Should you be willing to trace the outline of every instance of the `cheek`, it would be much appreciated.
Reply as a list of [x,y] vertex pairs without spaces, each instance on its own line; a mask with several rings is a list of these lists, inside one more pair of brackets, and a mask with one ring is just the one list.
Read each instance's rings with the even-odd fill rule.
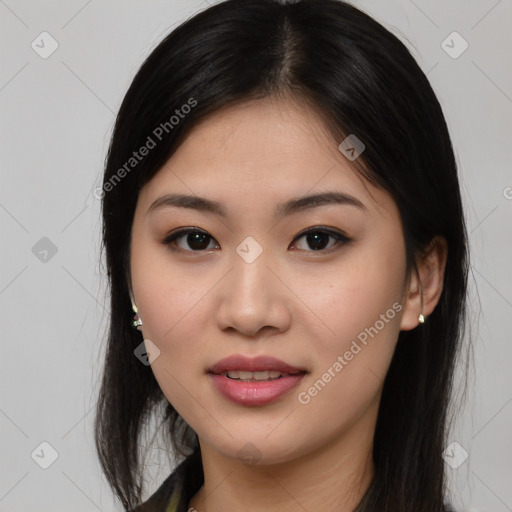
[[143,321],[143,330],[144,336],[159,344],[169,344],[170,340],[177,338],[176,334],[186,326],[187,338],[194,340],[195,324],[190,320],[208,289],[211,278],[200,279],[197,272],[192,272],[181,264],[171,264],[172,260],[170,250],[150,237],[148,233],[134,227],[134,234],[131,255],[131,273],[133,290],[141,317]]
[[151,363],[151,369],[162,391],[170,402],[180,404],[190,403],[190,395],[186,393],[188,379],[195,378],[202,370],[192,356],[201,352],[199,344],[204,327],[199,320],[205,304],[202,300],[211,286],[208,279],[195,279],[175,265],[169,265],[169,259],[161,248],[157,247],[150,241],[145,244],[139,239],[132,245],[131,262],[131,273],[133,290],[143,323],[142,330],[143,337],[152,341],[160,351],[159,356]]
[[[318,292],[307,295],[311,309],[317,312],[322,321],[309,336],[319,341],[310,345],[317,363],[307,385],[312,386],[311,393],[303,386],[301,391],[305,391],[311,399],[324,404],[329,403],[329,409],[343,417],[350,411],[355,414],[376,398],[388,369],[395,347],[399,332],[402,307],[400,302],[405,273],[405,252],[401,243],[387,243],[381,239],[355,251],[327,274],[317,276]],[[318,400],[310,395],[323,395]],[[334,423],[336,415],[329,416]]]
[[200,341],[205,328],[207,300],[208,291],[211,287],[210,279],[201,280],[192,278],[186,278],[183,274],[166,272],[147,272],[145,282],[138,287],[140,305],[139,309],[143,320],[143,328],[144,336],[154,340],[159,345],[161,350],[172,351],[179,355],[182,350],[194,349],[196,343]]
[[214,281],[211,276],[204,276],[204,279],[188,275],[176,268],[172,269],[169,265],[165,266],[153,261],[154,265],[148,264],[139,274],[134,268],[134,292],[140,305],[139,309],[143,320],[143,336],[157,345],[160,351],[159,357],[155,359],[151,365],[151,369],[164,395],[174,405],[181,415],[189,417],[201,402],[201,398],[193,384],[201,377],[205,369],[198,363],[204,350],[207,313],[207,294]]
[[370,328],[377,322],[377,329],[384,331],[393,326],[393,335],[397,336],[400,319],[401,301],[404,282],[406,261],[404,249],[398,238],[394,244],[385,240],[395,240],[390,236],[386,239],[377,239],[359,247],[354,246],[338,264],[331,266],[328,270],[322,269],[308,279],[308,283],[299,290],[298,294],[322,321],[320,327],[324,333],[321,338],[327,342],[329,349],[341,350],[361,333]]

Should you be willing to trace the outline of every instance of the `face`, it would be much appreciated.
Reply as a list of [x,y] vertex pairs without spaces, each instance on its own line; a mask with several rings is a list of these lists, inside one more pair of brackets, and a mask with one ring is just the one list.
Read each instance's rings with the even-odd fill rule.
[[[167,399],[204,442],[226,457],[239,458],[244,450],[254,450],[263,463],[286,462],[347,438],[353,433],[373,430],[382,386],[399,334],[407,285],[405,247],[398,209],[390,195],[367,182],[340,151],[313,111],[290,100],[264,99],[219,111],[194,128],[165,166],[141,189],[132,226],[131,273],[133,296],[143,323],[143,336],[161,351],[150,367]],[[263,383],[233,381],[229,376],[214,376],[208,371],[217,361],[232,355],[271,356],[303,372],[297,375]],[[191,202],[179,205],[168,195],[192,195],[217,203],[221,212],[198,208]],[[292,203],[297,199],[322,193],[339,194],[337,203],[326,201]],[[229,399],[216,384],[227,387]]]

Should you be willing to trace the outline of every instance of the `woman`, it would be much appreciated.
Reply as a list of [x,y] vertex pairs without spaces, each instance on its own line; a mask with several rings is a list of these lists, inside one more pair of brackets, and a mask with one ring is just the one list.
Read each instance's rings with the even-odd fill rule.
[[[423,72],[400,41],[370,17],[346,3],[333,0],[307,0],[285,3],[274,0],[226,0],[199,13],[168,35],[146,60],[129,88],[118,115],[106,164],[103,188],[103,233],[111,295],[111,317],[108,347],[96,419],[96,446],[107,480],[127,511],[226,510],[446,511],[444,450],[454,366],[464,324],[467,272],[467,240],[454,155],[442,110]],[[142,506],[142,469],[139,440],[153,417],[158,419],[176,455],[186,457]]]

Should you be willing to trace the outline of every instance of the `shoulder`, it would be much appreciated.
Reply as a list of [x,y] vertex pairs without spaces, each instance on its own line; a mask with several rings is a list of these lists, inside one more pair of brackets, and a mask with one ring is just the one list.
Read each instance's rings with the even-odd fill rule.
[[130,510],[130,512],[164,512],[172,496],[177,489],[178,483],[178,478],[175,470],[170,474],[155,492],[143,503],[135,508]]
[[130,510],[130,512],[171,512],[185,510],[191,498],[197,491],[203,482],[203,477],[201,459],[199,450],[194,452],[183,460],[165,480],[155,492],[143,503],[135,508]]

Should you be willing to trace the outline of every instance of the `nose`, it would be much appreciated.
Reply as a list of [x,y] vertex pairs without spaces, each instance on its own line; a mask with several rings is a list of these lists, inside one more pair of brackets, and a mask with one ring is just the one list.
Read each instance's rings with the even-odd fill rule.
[[285,331],[289,328],[291,316],[291,296],[286,287],[278,277],[279,271],[275,263],[266,258],[265,251],[255,261],[249,262],[235,253],[232,259],[232,266],[231,270],[222,281],[221,285],[218,289],[219,296],[219,305],[216,315],[218,327],[223,330],[234,330],[248,337],[259,337]]

